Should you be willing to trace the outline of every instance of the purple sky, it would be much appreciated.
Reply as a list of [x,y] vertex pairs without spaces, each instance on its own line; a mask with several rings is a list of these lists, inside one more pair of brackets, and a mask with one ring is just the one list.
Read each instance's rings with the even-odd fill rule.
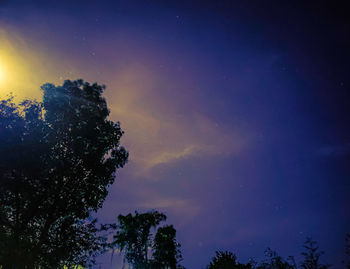
[[[350,175],[349,77],[349,21],[343,7],[316,2],[305,5],[294,3],[282,5],[272,1],[167,1],[0,1],[0,66],[5,78],[0,81],[0,96],[12,91],[21,98],[40,97],[39,86],[46,82],[60,83],[65,79],[81,78],[107,85],[106,96],[113,120],[119,120],[125,132],[122,142],[130,152],[130,162],[121,170],[100,213],[100,219],[107,222],[114,221],[119,213],[157,209],[168,214],[168,222],[176,226],[184,257],[183,264],[188,268],[204,268],[216,250],[229,250],[236,253],[242,262],[251,257],[261,259],[266,246],[276,250],[283,256],[298,255],[306,236],[312,236],[326,252],[325,258],[327,262],[339,265],[344,251],[345,233],[350,231]],[[107,261],[102,268],[111,268]]]

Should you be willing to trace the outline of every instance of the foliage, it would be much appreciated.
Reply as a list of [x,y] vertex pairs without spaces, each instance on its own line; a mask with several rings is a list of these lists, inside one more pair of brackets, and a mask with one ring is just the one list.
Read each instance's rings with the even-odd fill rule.
[[[248,264],[241,264],[237,262],[237,257],[230,252],[224,251],[226,252],[217,251],[215,256],[207,268],[210,269],[222,268],[225,269],[243,268],[266,269],[295,269],[299,268],[306,269],[326,269],[330,267],[330,265],[324,265],[320,263],[320,257],[325,253],[318,250],[319,248],[316,241],[314,241],[308,237],[304,245],[305,251],[301,253],[304,258],[299,267],[293,256],[289,256],[287,260],[285,260],[274,251],[269,248],[265,251],[265,259],[259,263],[251,259]],[[347,235],[346,239],[347,243],[346,248],[346,252],[349,256],[350,252],[349,244],[350,240],[350,235]],[[349,265],[346,266],[349,268]]]
[[304,244],[305,251],[301,253],[304,257],[304,261],[301,262],[301,268],[306,269],[326,269],[330,267],[330,265],[324,265],[320,263],[320,258],[324,253],[323,251],[319,251],[319,247],[316,241],[312,240],[312,238],[308,236]]
[[286,261],[274,251],[269,248],[267,248],[267,250],[265,252],[265,259],[261,264],[256,267],[258,269],[292,269],[296,268],[295,265],[293,265],[289,263]]
[[91,213],[100,208],[108,192],[107,187],[114,182],[114,174],[116,169],[124,166],[129,153],[120,145],[120,139],[123,133],[119,124],[108,120],[109,111],[102,95],[104,87],[96,84],[91,84],[79,81],[65,81],[61,87],[50,84],[42,85],[43,99],[41,103],[27,100],[18,105],[14,104],[12,98],[1,101],[0,107],[0,263],[3,268],[32,268],[36,267],[57,268],[62,265],[84,265],[89,261],[89,257],[98,251],[104,243],[105,238],[98,235],[99,230],[96,226],[96,221],[90,218]]
[[120,251],[125,251],[126,260],[136,268],[145,268],[149,267],[148,252],[151,245],[151,236],[150,229],[155,227],[162,221],[166,219],[165,215],[156,211],[154,211],[141,214],[135,211],[135,216],[129,214],[125,216],[121,215],[118,215],[119,229],[114,237],[114,244],[118,246],[122,250]]
[[168,225],[166,226],[158,228],[154,241],[153,247],[154,251],[153,256],[155,268],[165,268],[176,269],[180,260],[182,260],[182,256],[179,248],[181,246],[176,240],[176,231],[172,225]]
[[212,259],[212,260],[207,268],[210,269],[248,269],[252,268],[251,264],[242,264],[237,262],[237,257],[233,253],[226,251],[224,252],[220,251],[216,251],[216,255]]
[[[114,241],[112,246],[117,246],[125,253],[125,257],[128,263],[136,269],[155,268],[181,268],[178,263],[181,258],[181,254],[179,248],[180,245],[175,241],[176,231],[172,225],[158,228],[156,235],[153,237],[150,230],[157,227],[161,222],[166,220],[166,216],[162,213],[156,211],[152,211],[140,214],[136,210],[135,215],[130,214],[126,215],[118,215],[119,228],[114,237]],[[152,252],[152,259],[148,258]]]

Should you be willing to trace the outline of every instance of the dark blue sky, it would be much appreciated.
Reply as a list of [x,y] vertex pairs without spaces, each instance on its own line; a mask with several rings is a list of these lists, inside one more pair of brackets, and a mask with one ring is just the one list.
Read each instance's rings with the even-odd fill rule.
[[0,85],[0,91],[11,90],[21,97],[40,97],[39,86],[46,81],[58,83],[67,78],[80,78],[107,84],[106,98],[111,108],[113,119],[120,120],[125,132],[123,143],[130,151],[130,163],[120,171],[100,214],[102,220],[111,221],[120,213],[156,208],[167,213],[169,220],[177,229],[184,256],[183,264],[188,268],[203,268],[217,249],[236,252],[240,260],[245,261],[251,257],[262,258],[265,248],[269,246],[284,256],[299,254],[306,236],[312,236],[326,252],[325,258],[329,263],[340,264],[344,251],[345,233],[350,231],[350,174],[349,77],[349,20],[344,6],[326,1],[296,2],[283,3],[277,1],[144,1],[0,1],[0,65],[7,77]]

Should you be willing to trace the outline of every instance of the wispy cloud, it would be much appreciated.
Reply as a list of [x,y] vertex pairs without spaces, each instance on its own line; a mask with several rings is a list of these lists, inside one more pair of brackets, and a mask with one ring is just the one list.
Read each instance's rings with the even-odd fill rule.
[[200,212],[200,206],[190,199],[179,198],[175,197],[165,197],[161,198],[156,198],[138,203],[137,206],[139,208],[150,209],[150,208],[159,210],[163,212],[167,212],[171,211],[174,215],[182,216],[182,221],[188,221],[188,220],[196,217]]
[[[108,100],[111,104],[112,117],[121,122],[126,134],[122,141],[130,151],[130,162],[135,165],[134,172],[143,174],[148,173],[157,166],[173,162],[183,158],[188,158],[192,156],[224,154],[237,154],[245,147],[249,136],[231,126],[220,125],[205,115],[189,107],[174,106],[171,96],[167,96],[167,92],[159,85],[166,84],[144,66],[136,64],[118,73],[107,91]],[[178,97],[177,103],[185,103],[189,100],[180,101],[182,97]],[[196,99],[189,94],[184,98]],[[173,83],[169,80],[168,84]]]

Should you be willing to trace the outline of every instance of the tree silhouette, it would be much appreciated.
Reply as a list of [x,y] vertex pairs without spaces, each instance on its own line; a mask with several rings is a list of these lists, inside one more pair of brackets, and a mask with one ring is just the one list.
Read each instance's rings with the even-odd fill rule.
[[237,262],[237,257],[233,253],[226,251],[224,252],[220,251],[216,251],[216,255],[212,259],[212,260],[207,268],[210,269],[248,269],[252,268],[251,264],[242,264]]
[[258,269],[292,269],[296,268],[295,266],[290,264],[286,261],[274,251],[269,248],[267,248],[265,252],[265,259],[261,264],[256,267]]
[[42,85],[43,101],[39,103],[34,101],[25,101],[18,105],[14,104],[12,98],[0,102],[0,243],[0,265],[4,268],[57,268],[63,265],[86,264],[90,256],[100,248],[104,239],[97,234],[96,221],[90,218],[92,212],[97,211],[101,206],[108,192],[107,187],[114,182],[114,173],[117,168],[123,167],[127,160],[128,152],[118,144],[123,133],[119,124],[108,120],[109,111],[102,95],[104,86],[86,83],[81,80],[65,81],[61,87],[50,84]]
[[316,241],[313,241],[311,237],[307,237],[307,238],[304,244],[305,251],[301,253],[304,257],[304,261],[301,262],[301,268],[306,269],[325,269],[330,267],[330,265],[325,265],[321,264],[319,260],[320,258],[324,253],[323,251],[319,251],[319,247]]
[[176,231],[172,225],[162,227],[158,228],[154,241],[153,247],[154,251],[153,256],[154,263],[154,267],[162,269],[168,269],[166,268],[174,269],[178,268],[178,264],[182,259],[181,253],[179,249],[181,245],[176,242]]
[[132,265],[136,269],[149,268],[151,263],[148,258],[149,248],[152,247],[151,235],[151,228],[155,228],[158,224],[166,219],[165,215],[156,211],[147,212],[140,215],[136,210],[134,217],[132,214],[124,215],[118,215],[119,229],[115,235],[113,244],[119,247],[123,251],[125,252],[125,257],[128,263]]

